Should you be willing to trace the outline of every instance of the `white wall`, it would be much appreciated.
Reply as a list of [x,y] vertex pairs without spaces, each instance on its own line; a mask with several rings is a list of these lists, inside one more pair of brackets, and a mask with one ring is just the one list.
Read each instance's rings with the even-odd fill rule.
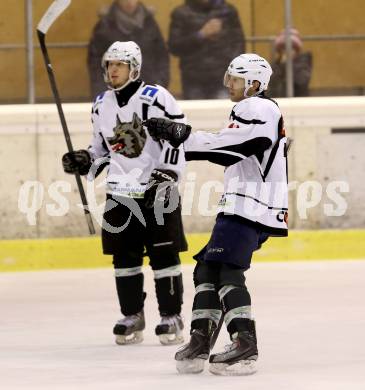
[[[289,180],[299,186],[299,199],[297,190],[290,192],[290,226],[297,228],[330,228],[365,227],[364,195],[365,191],[364,169],[365,165],[365,132],[359,133],[349,131],[342,134],[331,134],[331,128],[365,128],[365,97],[337,97],[333,98],[311,98],[279,99],[278,101],[284,115],[287,134],[295,139],[289,158]],[[60,161],[66,147],[55,105],[41,105],[0,106],[0,170],[1,174],[0,211],[2,222],[0,226],[0,238],[46,237],[80,235],[88,234],[82,211],[76,204],[80,202],[74,178],[63,173]],[[186,231],[209,231],[213,221],[214,208],[220,193],[214,193],[214,185],[219,186],[223,176],[223,168],[206,162],[190,162],[187,170],[190,186],[195,183],[194,197],[192,207],[193,214],[184,216]],[[226,123],[233,104],[228,101],[182,101],[181,105],[195,130],[218,130]],[[91,135],[90,112],[92,104],[64,104],[64,110],[75,149],[88,147]],[[28,181],[37,181],[45,191],[43,198],[38,194],[39,211],[34,222],[18,209],[19,191]],[[47,190],[58,181],[68,182],[73,192],[65,194],[65,200],[70,206],[69,212],[62,216],[51,216],[48,207],[54,203]],[[341,194],[348,207],[344,216],[326,216],[324,210],[338,202],[332,194],[333,202],[325,192],[330,189],[333,181],[341,181],[348,183],[350,192]],[[310,201],[313,186],[324,189],[320,203],[309,209],[305,219],[303,206]],[[180,188],[184,198],[185,213],[190,213],[185,179]],[[35,200],[32,192],[21,203],[23,209]],[[103,190],[99,187],[97,199],[100,204],[103,200]],[[210,187],[212,196],[206,198]],[[196,176],[196,180],[192,180],[190,175]],[[335,188],[333,193],[340,191]],[[302,210],[299,214],[298,207]]]

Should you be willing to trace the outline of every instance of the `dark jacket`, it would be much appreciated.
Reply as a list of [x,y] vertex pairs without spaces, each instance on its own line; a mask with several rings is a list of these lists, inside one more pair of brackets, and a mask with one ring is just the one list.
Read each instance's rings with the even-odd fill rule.
[[[172,12],[168,44],[170,52],[180,58],[180,64],[183,82],[192,82],[203,79],[208,81],[219,80],[221,86],[224,73],[232,59],[238,55],[245,52],[245,42],[244,35],[237,11],[234,7],[223,0],[211,0],[208,6],[203,7],[197,0],[186,0],[185,4],[178,7]],[[199,36],[198,32],[206,22],[213,18],[217,18],[221,19],[223,23],[221,32],[213,39],[205,39]]]
[[98,94],[107,88],[103,78],[103,71],[101,67],[102,56],[110,45],[116,41],[134,41],[140,46],[142,54],[142,65],[141,78],[147,83],[155,83],[167,87],[169,80],[169,55],[158,25],[150,11],[145,8],[142,3],[139,7],[144,7],[146,12],[146,16],[144,20],[143,28],[136,28],[129,34],[125,34],[118,28],[118,24],[116,20],[116,10],[117,4],[113,3],[106,15],[101,18],[94,28],[89,44],[88,51],[88,64],[92,95],[93,99]]
[[[309,52],[305,52],[300,54],[293,59],[293,65],[294,97],[302,97],[309,96],[309,87],[312,71],[312,54]],[[269,94],[273,97],[286,97],[286,62],[275,62],[271,64],[273,72],[269,85]]]

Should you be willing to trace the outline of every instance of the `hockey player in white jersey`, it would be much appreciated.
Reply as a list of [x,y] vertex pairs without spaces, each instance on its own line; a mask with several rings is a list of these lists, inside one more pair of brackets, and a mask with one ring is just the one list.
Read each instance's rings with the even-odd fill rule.
[[153,139],[163,139],[171,141],[175,145],[184,144],[186,160],[207,160],[225,166],[224,181],[224,193],[220,203],[221,207],[208,244],[194,257],[197,261],[194,273],[194,282],[196,290],[192,311],[191,332],[190,342],[181,348],[175,355],[178,371],[185,373],[197,373],[202,371],[215,339],[219,321],[222,315],[232,342],[224,352],[210,355],[210,372],[220,375],[247,375],[255,372],[258,354],[255,324],[251,311],[251,298],[246,286],[244,272],[249,269],[252,255],[270,236],[287,236],[288,203],[287,198],[287,148],[282,116],[276,103],[265,96],[272,71],[268,61],[255,54],[244,54],[235,58],[228,67],[224,79],[224,84],[229,90],[231,100],[237,103],[232,110],[227,127],[217,133],[201,132],[190,133],[190,126],[153,118],[145,123]]
[[115,274],[116,287],[121,311],[124,317],[116,323],[113,330],[117,344],[140,343],[143,339],[143,331],[145,327],[144,310],[144,300],[146,295],[143,291],[144,277],[142,271],[143,257],[146,249],[154,275],[156,293],[161,320],[155,330],[162,344],[171,344],[183,342],[182,332],[183,322],[180,315],[183,295],[183,288],[179,252],[187,250],[187,246],[182,225],[180,204],[174,211],[164,214],[164,223],[158,223],[153,212],[158,202],[166,204],[172,187],[167,186],[167,191],[161,191],[161,183],[171,184],[178,182],[185,166],[185,160],[182,146],[177,148],[164,141],[154,141],[144,129],[141,123],[151,117],[167,118],[185,124],[185,117],[172,95],[164,88],[158,85],[147,85],[139,78],[142,64],[142,56],[139,46],[134,42],[117,42],[112,44],[105,53],[102,60],[102,69],[109,89],[97,97],[92,109],[92,119],[94,132],[91,144],[88,150],[81,150],[65,154],[62,159],[64,171],[71,174],[78,172],[82,175],[98,171],[101,161],[108,164],[107,183],[107,201],[103,217],[102,236],[103,254],[112,255]]

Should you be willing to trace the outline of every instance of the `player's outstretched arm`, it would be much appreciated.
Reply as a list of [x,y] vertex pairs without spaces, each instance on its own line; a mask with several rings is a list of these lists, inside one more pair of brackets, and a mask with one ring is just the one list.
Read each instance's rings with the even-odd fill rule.
[[172,146],[176,148],[188,138],[191,132],[191,126],[181,123],[174,122],[167,119],[159,118],[150,118],[142,124],[147,128],[150,135],[156,142],[160,139],[168,141]]

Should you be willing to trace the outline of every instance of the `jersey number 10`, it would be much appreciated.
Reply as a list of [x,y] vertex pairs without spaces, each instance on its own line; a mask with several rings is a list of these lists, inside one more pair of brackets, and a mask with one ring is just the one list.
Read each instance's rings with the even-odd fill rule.
[[169,147],[166,151],[165,156],[164,163],[166,164],[170,164],[175,165],[178,163],[179,153],[180,152],[179,149],[175,148],[170,149]]

